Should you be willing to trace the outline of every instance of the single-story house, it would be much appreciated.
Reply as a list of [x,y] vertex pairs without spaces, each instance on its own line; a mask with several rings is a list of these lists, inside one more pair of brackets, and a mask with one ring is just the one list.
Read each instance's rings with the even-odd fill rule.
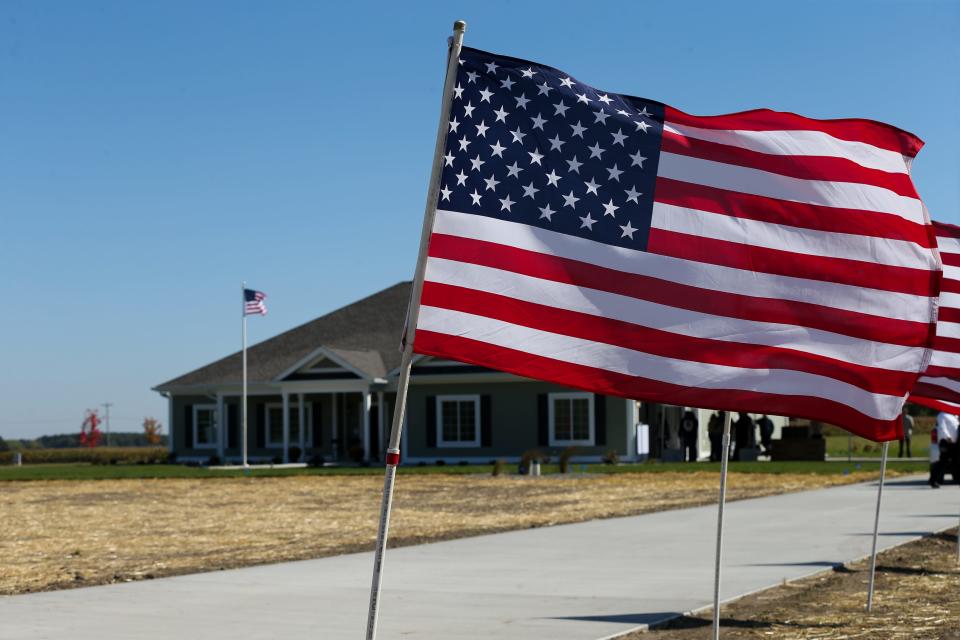
[[[251,462],[290,462],[322,459],[327,462],[381,462],[393,410],[400,357],[399,343],[412,284],[403,282],[252,346],[248,351],[248,457]],[[577,461],[597,461],[614,453],[625,462],[648,456],[679,459],[678,427],[683,408],[593,394],[470,365],[420,356],[413,363],[401,455],[404,462],[488,462],[495,459],[518,460],[524,452],[537,449],[553,457],[569,447],[575,447]],[[180,460],[236,462],[241,458],[240,404],[242,375],[240,351],[154,387],[168,399],[169,448]],[[711,411],[697,410],[700,424],[699,449],[701,459],[710,455],[706,428]],[[785,419],[775,418],[778,429]]]

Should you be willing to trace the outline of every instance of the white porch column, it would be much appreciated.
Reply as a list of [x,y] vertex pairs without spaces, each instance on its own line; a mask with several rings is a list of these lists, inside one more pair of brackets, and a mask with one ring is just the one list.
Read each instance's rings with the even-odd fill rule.
[[379,459],[382,461],[384,460],[380,457],[386,450],[386,443],[384,439],[385,435],[384,421],[385,419],[384,392],[378,390],[377,394],[378,418],[378,446],[380,450],[377,454]]
[[225,450],[226,426],[226,409],[224,401],[224,397],[222,393],[218,393],[216,397],[217,415],[217,454],[221,464],[225,464],[224,455]]
[[306,443],[305,431],[306,427],[305,414],[304,393],[298,393],[298,411],[299,425],[298,436],[299,434],[298,444],[301,454],[301,460],[306,460],[306,453],[305,449]]
[[283,463],[289,463],[289,421],[289,395],[285,390],[282,394],[282,413],[283,435]]
[[362,417],[363,421],[363,440],[364,460],[368,462],[370,461],[370,419],[372,395],[369,391],[363,391],[363,413]]

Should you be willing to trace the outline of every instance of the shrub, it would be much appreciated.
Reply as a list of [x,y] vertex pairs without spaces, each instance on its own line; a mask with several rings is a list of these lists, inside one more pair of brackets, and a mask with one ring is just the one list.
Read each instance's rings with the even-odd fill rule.
[[302,450],[297,446],[291,446],[288,451],[289,457],[290,462],[297,462],[301,461],[302,455]]
[[309,458],[307,462],[308,466],[313,467],[323,467],[325,463],[325,459],[323,455],[315,454]]
[[558,460],[560,473],[565,474],[569,472],[570,462],[571,458],[577,453],[577,447],[566,447],[560,454]]
[[[169,453],[165,447],[98,447],[92,448],[79,447],[75,448],[39,449],[21,449],[24,464],[77,463],[110,464],[151,464],[168,462]],[[10,451],[0,452],[0,464],[12,464],[14,453]]]
[[499,476],[503,474],[505,470],[506,465],[506,461],[502,459],[498,459],[493,462],[492,476]]
[[219,456],[215,454],[208,457],[207,466],[217,466],[221,465],[221,460]]
[[619,455],[616,449],[611,448],[604,454],[603,458],[603,462],[610,465],[614,465],[619,464]]
[[542,452],[538,448],[525,451],[522,455],[519,467],[519,473],[526,476],[529,472],[531,464],[534,460],[542,464],[546,464],[549,458]]

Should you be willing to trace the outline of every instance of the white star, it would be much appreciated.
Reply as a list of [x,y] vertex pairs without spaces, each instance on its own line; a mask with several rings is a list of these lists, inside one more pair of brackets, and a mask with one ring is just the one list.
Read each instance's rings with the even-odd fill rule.
[[460,186],[465,185],[465,182],[468,176],[464,174],[462,168],[461,171],[455,176],[457,179],[457,185]]
[[522,140],[526,134],[521,131],[518,126],[516,130],[510,132],[513,137],[513,142],[517,142],[522,144]]
[[615,211],[620,207],[615,205],[614,205],[611,198],[609,202],[603,205],[605,211],[604,216],[608,215],[615,218]]
[[561,80],[561,85],[566,87],[568,88],[572,88],[574,84],[571,78],[569,76]]
[[552,221],[552,216],[555,212],[548,204],[545,206],[538,209],[541,211],[540,219],[546,218],[548,221]]
[[480,91],[481,98],[481,102],[487,101],[486,102],[490,103],[490,99],[493,94],[493,93],[486,89],[484,89]]
[[575,209],[575,204],[580,198],[576,197],[571,190],[569,195],[561,196],[565,199],[564,206],[569,206]]
[[572,172],[579,173],[579,168],[583,163],[578,162],[575,155],[572,160],[566,160],[569,166],[568,170]]
[[486,69],[487,67],[487,72],[492,74],[496,72],[496,69],[499,67],[493,62],[488,62],[490,63],[485,63]]
[[507,148],[500,145],[499,141],[496,141],[495,144],[491,145],[490,146],[492,150],[492,155],[502,158],[502,152]]
[[618,169],[618,165],[616,163],[612,168],[608,168],[607,170],[609,174],[609,178],[607,179],[614,180],[619,182],[619,176],[624,172]]
[[583,134],[587,127],[582,126],[579,120],[576,125],[571,125],[573,131],[572,136],[583,138]]
[[643,133],[646,133],[648,128],[651,126],[644,121],[636,121],[635,124],[637,128],[637,131],[641,131],[641,129]]
[[521,71],[521,74],[526,78],[532,78],[534,74],[534,72],[531,67]]
[[560,151],[561,147],[565,142],[560,140],[558,133],[553,139],[549,139],[551,146],[551,150],[555,150]]
[[462,151],[466,151],[468,146],[472,143],[465,136],[459,140],[460,150]]
[[548,95],[552,88],[545,82],[538,86],[539,91],[538,95]]
[[449,132],[457,132],[457,129],[460,123],[455,119],[454,119],[449,122],[449,128],[450,126]]
[[473,111],[476,107],[472,106],[472,102],[468,102],[464,107],[465,111],[465,117],[472,117],[472,113]]
[[617,114],[618,114],[625,117],[629,117],[630,113],[622,109],[617,109]]
[[486,184],[486,190],[495,190],[497,184],[499,184],[499,181],[495,179],[495,174],[492,173],[489,179],[483,179]]
[[588,148],[591,152],[591,158],[601,158],[602,154],[605,150],[600,147],[598,142],[595,142],[594,146]]
[[523,187],[524,193],[524,197],[529,197],[534,200],[534,194],[540,190],[535,188],[532,181],[529,185]]
[[507,167],[508,171],[508,177],[512,176],[513,177],[518,178],[518,173],[524,169],[520,168],[516,162],[513,162],[513,164]]
[[600,111],[594,112],[595,118],[595,123],[600,123],[605,125],[605,121],[610,116],[606,112]]
[[481,194],[479,194],[474,188],[474,192],[469,196],[473,199],[472,205],[480,205],[481,198]]
[[506,89],[509,91],[515,83],[511,78],[507,77],[506,79],[502,80],[501,81],[501,87]]
[[543,132],[543,126],[547,121],[540,116],[542,115],[538,113],[537,117],[531,118],[533,125],[533,129],[539,129]]
[[611,133],[614,139],[613,144],[618,144],[624,147],[624,140],[628,137],[624,134],[622,134],[622,129],[619,129],[617,133]]
[[505,199],[499,199],[501,206],[501,211],[505,210],[509,212],[511,211],[511,206],[516,203],[510,200],[509,193]]
[[635,189],[636,188],[632,188],[626,191],[627,201],[632,201],[637,204],[639,204],[638,197],[643,194]]
[[545,176],[548,181],[548,186],[558,187],[558,182],[561,176],[557,176],[554,170],[551,170],[551,172]]
[[521,94],[520,96],[515,98],[518,108],[525,109],[527,103],[531,101],[525,97],[525,94]]
[[640,151],[639,151],[629,156],[632,160],[631,166],[639,166],[643,169],[643,163],[647,158],[641,155]]
[[480,125],[475,125],[477,129],[477,134],[481,137],[485,137],[485,134],[489,127],[485,125],[485,121],[481,121]]
[[479,154],[478,154],[476,158],[470,160],[473,169],[479,172],[480,170],[480,166],[486,162],[481,160]]
[[597,190],[600,185],[597,183],[595,183],[592,178],[590,181],[584,183],[588,194],[592,193],[595,195],[599,195]]
[[468,79],[468,83],[475,83],[478,77],[477,73],[470,71],[472,72],[467,72]]
[[612,102],[612,101],[607,94],[603,94],[599,95],[598,100],[604,103],[604,104],[608,104]]
[[630,221],[628,221],[626,225],[619,225],[623,232],[621,238],[628,237],[632,240],[633,238],[633,233],[639,229],[632,228]]
[[558,104],[554,105],[555,109],[555,115],[565,116],[566,111],[569,109],[561,100]]
[[580,102],[584,104],[588,104],[591,100],[587,97],[585,92],[582,94],[576,94],[577,96],[578,102]]
[[542,166],[540,161],[544,156],[536,151],[532,152],[528,152],[531,158],[531,164],[536,164]]
[[644,106],[642,110],[638,112],[637,116],[648,117],[652,117],[650,113],[647,110],[645,106]]
[[449,201],[450,195],[453,192],[445,186],[441,189],[442,199],[442,200],[446,200]]
[[462,95],[463,89],[459,84],[454,88],[455,95],[455,99],[456,98],[462,99]]
[[502,106],[497,111],[493,111],[496,116],[496,121],[501,121],[505,123],[506,116],[510,114],[504,110]]
[[587,216],[578,218],[582,221],[581,228],[588,228],[588,230],[592,231],[592,227],[596,220],[592,219],[591,213],[588,213]]
[[454,156],[450,153],[448,152],[444,157],[445,162],[445,166],[452,166],[453,160],[454,160]]

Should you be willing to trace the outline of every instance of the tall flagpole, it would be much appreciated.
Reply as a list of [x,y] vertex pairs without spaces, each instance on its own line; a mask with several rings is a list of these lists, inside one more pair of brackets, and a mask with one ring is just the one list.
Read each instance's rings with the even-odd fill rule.
[[242,328],[242,394],[241,411],[242,433],[242,464],[245,469],[249,467],[248,458],[248,450],[247,391],[247,321],[245,291],[247,290],[245,280],[242,284],[241,298],[242,302],[241,306]]
[[880,474],[877,497],[872,545],[871,560],[868,587],[868,593],[866,611],[872,612],[875,581],[875,577],[877,557],[877,549],[879,522],[882,496],[888,453],[889,441],[883,443]]
[[413,351],[413,337],[418,321],[425,269],[425,259],[436,211],[447,131],[453,85],[455,81],[466,23],[458,19],[454,24],[454,34],[449,40],[448,59],[431,175],[426,203],[418,257],[407,315],[402,357],[397,385],[396,400],[388,446],[385,458],[386,463],[383,493],[375,552],[366,634],[366,640],[374,640],[376,636],[384,556],[388,533],[396,469],[400,461],[400,445]]
[[721,474],[717,529],[713,610],[713,621],[712,636],[713,640],[719,640],[720,618],[720,600],[721,566],[723,542],[723,521],[726,491],[726,486],[731,433],[732,412],[728,411],[725,414],[722,441]]

